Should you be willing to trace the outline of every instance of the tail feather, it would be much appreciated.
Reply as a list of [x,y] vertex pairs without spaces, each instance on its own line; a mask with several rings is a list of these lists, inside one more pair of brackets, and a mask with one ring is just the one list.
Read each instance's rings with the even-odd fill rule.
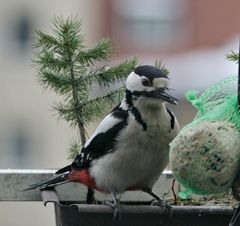
[[25,191],[29,190],[38,189],[36,188],[44,189],[55,186],[61,184],[66,183],[69,181],[66,178],[66,176],[69,174],[61,174],[63,175],[59,175],[42,182],[30,185],[28,188],[22,190]]

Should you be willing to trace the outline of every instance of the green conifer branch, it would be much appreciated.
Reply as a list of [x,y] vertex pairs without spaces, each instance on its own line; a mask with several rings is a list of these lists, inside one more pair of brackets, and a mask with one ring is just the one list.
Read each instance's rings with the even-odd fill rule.
[[79,152],[80,149],[81,151],[82,146],[80,142],[78,141],[80,140],[74,139],[76,140],[72,140],[72,142],[70,144],[69,150],[69,154],[68,158],[72,160],[73,159],[76,157]]
[[112,43],[111,45],[110,39],[105,39],[107,38],[100,40],[95,46],[94,48],[85,50],[80,50],[77,55],[75,60],[84,65],[89,66],[93,65],[96,61],[106,61],[110,59],[111,54],[113,50]]
[[46,34],[39,30],[37,30],[36,33],[36,35],[38,42],[33,45],[34,48],[40,48],[42,52],[47,50],[51,49],[55,50],[54,49],[60,46],[60,43],[58,43],[58,40],[54,37],[52,35]]
[[[81,119],[86,125],[92,120],[102,116],[111,107],[117,103],[119,103],[123,97],[125,90],[125,88],[121,88],[116,90],[108,92],[108,93],[90,100],[86,100],[86,101],[77,106],[78,109],[82,109],[82,114],[80,115]],[[66,103],[60,102],[61,103],[56,103],[53,107],[56,111],[59,119],[67,121],[70,125],[71,126],[76,128],[77,124],[75,116],[76,106],[72,103],[70,102]]]
[[[99,117],[102,117],[108,110],[111,107],[122,100],[123,96],[124,96],[125,88],[121,88],[116,90],[108,92],[107,94],[103,95],[87,101],[88,102],[83,103],[82,106],[84,110],[83,116],[86,123],[88,123],[93,120]],[[95,112],[95,114],[94,115],[90,112]]]
[[233,51],[232,50],[230,54],[226,54],[226,58],[231,61],[233,61],[237,63],[239,62],[239,53],[236,53]]
[[90,72],[88,76],[83,78],[82,80],[85,80],[89,82],[90,83],[96,82],[97,83],[101,86],[108,86],[114,82],[116,81],[120,81],[124,79],[126,79],[127,75],[132,71],[133,71],[137,64],[137,58],[133,57],[135,58],[128,59],[124,61],[118,65],[114,67],[109,68],[107,67],[103,67],[101,68]]
[[[59,119],[64,119],[73,127],[78,127],[82,146],[86,141],[86,133],[85,128],[90,121],[103,113],[110,106],[120,100],[121,92],[119,90],[113,91],[93,99],[89,100],[89,93],[93,84],[102,85],[110,85],[117,80],[121,80],[127,76],[136,66],[137,62],[136,58],[125,61],[114,67],[103,67],[97,70],[94,64],[99,61],[105,62],[109,60],[113,49],[112,45],[109,39],[102,39],[92,48],[88,48],[85,44],[84,36],[80,34],[81,28],[81,22],[75,17],[71,17],[65,20],[61,17],[55,17],[52,22],[52,34],[47,34],[41,31],[37,31],[35,48],[38,50],[34,61],[38,74],[38,79],[43,88],[52,90],[63,97],[63,102],[53,105],[56,111]],[[72,151],[77,149],[80,146],[76,144],[71,146]]]
[[75,128],[77,125],[77,123],[75,113],[75,109],[76,111],[74,104],[70,103],[68,103],[58,102],[53,105],[53,108],[56,112],[56,114],[58,118],[58,120],[64,120],[69,123],[70,126]]
[[164,72],[167,77],[169,73],[170,73],[168,69],[167,69],[163,63],[163,61],[161,60],[156,60],[155,63],[155,67],[156,67],[163,71]]
[[70,17],[65,20],[63,17],[55,17],[52,21],[53,26],[52,31],[54,32],[56,39],[60,45],[58,46],[61,51],[62,49],[62,53],[64,57],[67,51],[68,52],[72,55],[76,53],[77,52],[79,48],[83,48],[87,47],[83,44],[85,43],[84,36],[80,34],[81,28],[81,21],[76,17]]
[[56,73],[50,70],[45,70],[41,72],[42,74],[42,75],[39,79],[39,81],[44,89],[46,89],[48,88],[63,96],[68,95],[70,91],[71,93],[71,88],[72,82],[68,79],[61,73]]

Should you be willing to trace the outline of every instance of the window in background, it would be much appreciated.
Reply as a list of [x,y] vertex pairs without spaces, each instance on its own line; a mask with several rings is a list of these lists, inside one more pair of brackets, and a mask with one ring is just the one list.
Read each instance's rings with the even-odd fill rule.
[[189,28],[187,18],[187,8],[186,0],[147,0],[143,1],[133,0],[114,0],[113,4],[112,19],[112,31],[113,39],[120,40],[121,46],[125,46],[129,48],[143,50],[147,49],[152,51],[157,50],[164,50],[173,48],[186,40]]

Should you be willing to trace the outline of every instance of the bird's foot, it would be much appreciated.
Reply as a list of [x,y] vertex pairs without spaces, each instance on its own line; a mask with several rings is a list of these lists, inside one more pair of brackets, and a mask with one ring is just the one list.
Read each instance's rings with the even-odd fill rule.
[[112,208],[114,212],[113,213],[113,219],[112,219],[113,221],[117,220],[121,220],[121,212],[120,205],[120,201],[117,199],[115,194],[113,194],[113,201],[104,201],[104,205],[106,205]]
[[113,221],[119,219],[120,221],[121,217],[120,205],[117,205],[113,202],[109,201],[105,201],[104,204],[105,205],[106,205],[112,208],[114,212],[113,213]]
[[170,217],[172,216],[172,206],[168,204],[168,203],[163,200],[156,194],[150,189],[148,188],[143,189],[141,190],[147,193],[153,197],[156,200],[152,202],[152,205],[156,205],[162,208],[163,212],[167,211],[168,212]]
[[237,209],[235,211],[233,215],[229,224],[229,226],[236,226],[240,225],[240,204]]
[[158,200],[154,200],[151,204],[152,205],[161,207],[163,210],[163,212],[167,211],[171,218],[173,212],[172,209],[174,208],[165,201],[161,199],[156,199]]

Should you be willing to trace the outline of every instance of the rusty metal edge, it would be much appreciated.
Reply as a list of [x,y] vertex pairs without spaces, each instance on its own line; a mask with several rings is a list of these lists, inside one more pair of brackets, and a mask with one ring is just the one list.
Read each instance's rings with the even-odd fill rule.
[[[111,213],[112,209],[109,207],[105,205],[98,204],[79,204],[70,202],[66,203],[63,203],[59,201],[57,193],[55,189],[51,189],[53,190],[42,190],[41,193],[42,199],[45,207],[47,203],[53,203],[57,205],[58,206],[66,208],[76,208],[83,213]],[[227,214],[232,215],[235,209],[233,207],[223,206],[173,206],[173,214],[210,214],[208,215],[217,214]],[[166,214],[168,213],[162,211],[162,209],[156,206],[148,205],[141,205],[143,204],[137,205],[135,201],[132,205],[130,201],[128,204],[123,203],[121,206],[123,212],[132,213],[136,214],[137,213],[143,213],[141,212],[150,213],[162,214]]]

